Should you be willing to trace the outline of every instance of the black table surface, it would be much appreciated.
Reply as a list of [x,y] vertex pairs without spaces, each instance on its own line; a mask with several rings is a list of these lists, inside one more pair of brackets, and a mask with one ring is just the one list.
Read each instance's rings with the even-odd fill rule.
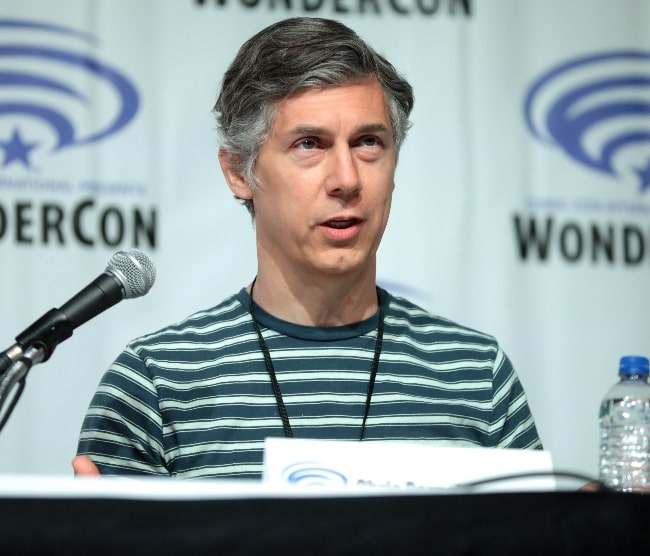
[[650,495],[603,492],[521,492],[470,494],[423,494],[392,496],[286,498],[282,497],[182,500],[52,497],[0,497],[0,554],[88,554],[138,555],[249,554],[404,554],[587,554],[634,555],[650,553]]

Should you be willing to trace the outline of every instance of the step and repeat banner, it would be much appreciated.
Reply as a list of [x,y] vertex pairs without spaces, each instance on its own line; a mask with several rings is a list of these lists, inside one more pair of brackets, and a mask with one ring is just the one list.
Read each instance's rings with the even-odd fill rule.
[[82,0],[3,0],[0,11],[0,340],[8,349],[17,335],[48,310],[59,307],[102,272],[113,253],[134,246],[149,255],[157,269],[157,281],[146,296],[124,301],[75,330],[47,361],[30,369],[23,394],[0,435],[0,472],[69,474],[83,415],[101,375],[129,340],[212,305],[249,283],[255,273],[254,230],[248,213],[232,198],[219,169],[212,108],[223,73],[244,40],[273,21],[295,15],[333,17],[352,27],[385,55],[413,84],[416,96],[412,128],[400,156],[392,216],[379,254],[378,282],[436,313],[497,336],[513,361],[528,394],[542,439],[557,468],[595,475],[598,455],[598,410],[601,397],[616,378],[619,357],[626,354],[650,355],[650,2],[642,0]]

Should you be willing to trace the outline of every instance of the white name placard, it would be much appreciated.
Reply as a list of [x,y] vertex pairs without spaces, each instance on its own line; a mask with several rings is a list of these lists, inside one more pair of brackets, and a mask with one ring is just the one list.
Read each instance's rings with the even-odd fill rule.
[[392,489],[415,491],[445,490],[462,491],[510,491],[555,490],[556,486],[552,474],[553,468],[550,452],[538,450],[500,449],[475,447],[444,447],[423,443],[380,441],[329,441],[302,439],[268,438],[265,443],[265,453],[263,481],[268,484],[286,486],[364,489],[369,488]]

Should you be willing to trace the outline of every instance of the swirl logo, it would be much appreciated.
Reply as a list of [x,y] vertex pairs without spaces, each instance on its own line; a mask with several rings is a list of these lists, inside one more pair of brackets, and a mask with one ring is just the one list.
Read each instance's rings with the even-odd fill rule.
[[98,142],[118,132],[134,118],[139,106],[138,94],[132,83],[118,71],[79,50],[87,50],[97,42],[93,36],[68,28],[38,22],[0,19],[0,36],[4,40],[0,47],[0,160],[3,168],[15,162],[30,167],[32,154],[39,150],[55,153],[64,149],[82,146]]
[[580,164],[609,176],[618,178],[628,176],[644,191],[650,187],[650,52],[628,50],[598,53],[570,60],[549,70],[533,83],[525,99],[525,119],[530,132],[539,140],[558,147]]
[[318,462],[300,462],[291,465],[283,469],[281,476],[285,482],[302,486],[343,486],[347,485],[347,478],[339,471],[324,466]]

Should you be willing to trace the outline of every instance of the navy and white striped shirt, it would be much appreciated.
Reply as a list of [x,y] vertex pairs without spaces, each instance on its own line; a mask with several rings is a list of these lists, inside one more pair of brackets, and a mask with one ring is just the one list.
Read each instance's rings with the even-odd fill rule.
[[[209,477],[261,478],[265,437],[285,435],[271,384],[249,310],[250,297],[244,288],[212,309],[198,312],[183,321],[130,342],[104,376],[92,400],[81,430],[78,453],[90,456],[103,474],[154,474],[188,478]],[[524,391],[507,356],[492,337],[431,314],[408,301],[379,290],[385,318],[385,330],[376,381],[363,440],[425,441],[440,446],[478,446],[506,448],[542,448]],[[321,328],[297,325],[277,319],[255,304],[255,313],[271,356],[295,438],[359,440],[378,326],[378,315],[352,325]]]

